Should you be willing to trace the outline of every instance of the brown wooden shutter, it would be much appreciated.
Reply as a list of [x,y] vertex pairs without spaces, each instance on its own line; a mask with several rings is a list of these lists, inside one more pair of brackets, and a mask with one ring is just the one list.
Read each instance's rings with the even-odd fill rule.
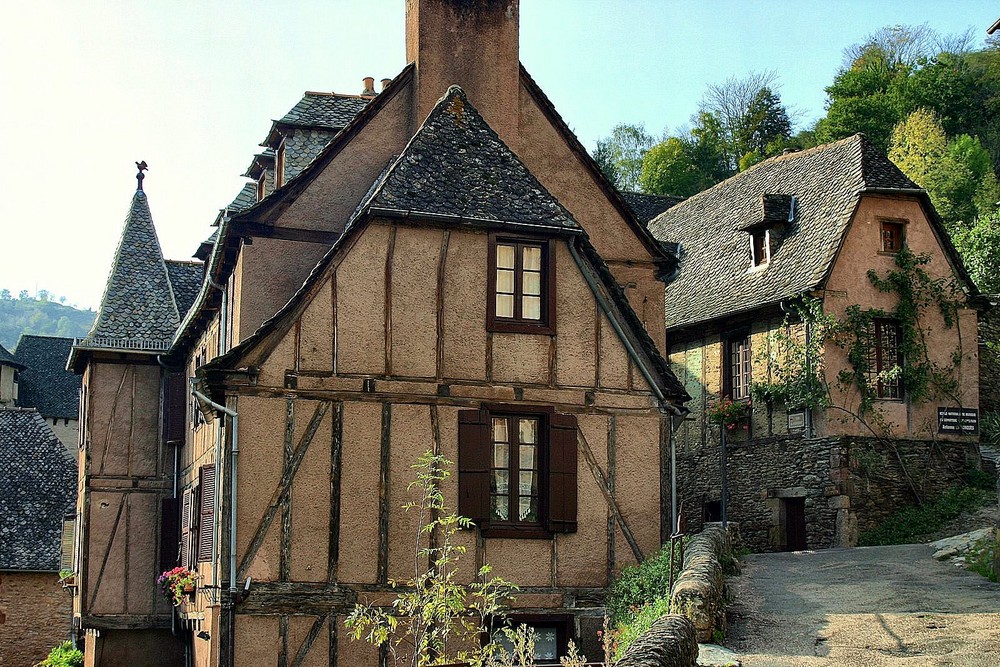
[[490,454],[489,417],[487,413],[477,410],[463,410],[458,413],[458,428],[459,514],[473,520],[481,527],[485,527],[489,516],[490,482]]
[[197,561],[211,561],[213,554],[215,511],[215,489],[216,481],[215,464],[202,466],[200,470],[200,516],[198,537],[197,556]]
[[164,379],[163,400],[163,431],[164,441],[168,444],[180,445],[184,444],[186,427],[187,387],[186,375],[182,372],[167,373]]
[[191,550],[191,533],[192,491],[188,489],[183,492],[181,505],[180,522],[180,535],[181,539],[180,548],[180,565],[184,567],[188,567]]
[[553,414],[550,418],[547,491],[548,495],[548,515],[545,522],[549,531],[566,533],[577,532],[577,420],[575,415]]
[[75,539],[75,533],[76,519],[75,515],[66,515],[63,520],[61,537],[60,572],[68,571],[72,571],[74,567],[73,562]]
[[179,529],[179,498],[164,498],[161,502],[160,547],[160,566],[161,572],[169,570],[177,565],[178,555]]

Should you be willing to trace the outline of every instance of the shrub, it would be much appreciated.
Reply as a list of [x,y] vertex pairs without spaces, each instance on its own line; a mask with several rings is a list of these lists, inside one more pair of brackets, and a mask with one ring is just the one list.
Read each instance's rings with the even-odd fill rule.
[[84,656],[81,651],[73,647],[72,642],[66,641],[53,648],[46,659],[36,664],[35,667],[83,667],[84,663]]
[[618,625],[614,633],[615,651],[615,660],[620,660],[629,646],[642,634],[648,630],[656,620],[665,615],[671,613],[669,594],[654,600],[635,611],[629,621]]
[[[652,601],[662,597],[669,598],[670,593],[669,586],[671,567],[669,545],[638,565],[625,568],[609,590],[606,606],[613,626],[618,626],[630,622],[640,608]],[[673,567],[675,580],[680,568],[681,548],[677,548]]]
[[966,561],[968,569],[978,573],[993,582],[997,582],[999,573],[994,569],[998,551],[1000,544],[995,536],[988,536],[975,543],[966,558]]
[[859,546],[865,546],[903,544],[912,543],[916,538],[937,530],[966,511],[977,509],[993,499],[993,493],[983,489],[967,487],[950,489],[937,498],[918,507],[906,508],[891,515],[873,529],[862,533],[859,537]]

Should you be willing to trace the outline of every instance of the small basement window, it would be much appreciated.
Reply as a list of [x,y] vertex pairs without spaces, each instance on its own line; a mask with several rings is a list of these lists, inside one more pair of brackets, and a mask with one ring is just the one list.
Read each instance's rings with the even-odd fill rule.
[[770,235],[769,230],[764,229],[751,232],[751,251],[752,267],[761,266],[767,264],[770,258]]
[[905,221],[897,220],[882,220],[880,224],[881,230],[881,247],[880,251],[884,253],[897,253],[903,248],[904,239]]

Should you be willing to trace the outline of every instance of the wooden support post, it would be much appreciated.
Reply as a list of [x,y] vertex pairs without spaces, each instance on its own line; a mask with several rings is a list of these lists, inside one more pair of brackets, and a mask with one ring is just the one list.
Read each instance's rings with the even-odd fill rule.
[[384,402],[382,412],[380,460],[379,501],[379,534],[377,572],[377,582],[381,584],[387,583],[388,577],[389,544],[388,533],[389,529],[390,471],[390,440],[392,403]]

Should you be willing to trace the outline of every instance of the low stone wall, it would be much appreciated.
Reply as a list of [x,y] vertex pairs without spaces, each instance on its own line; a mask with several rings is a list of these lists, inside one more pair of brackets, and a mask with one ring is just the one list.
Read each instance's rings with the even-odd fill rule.
[[[754,552],[784,551],[789,545],[785,510],[791,500],[803,503],[806,545],[810,549],[855,546],[860,532],[871,528],[892,512],[915,503],[914,487],[921,498],[932,498],[951,487],[961,484],[969,468],[979,464],[977,445],[971,442],[938,442],[909,440],[879,441],[873,438],[837,437],[808,439],[794,436],[730,443],[728,459],[728,520],[740,523],[741,543]],[[706,445],[703,449],[683,451],[678,454],[679,495],[688,532],[700,530],[706,519],[702,508],[721,499],[721,478],[718,447]]]
[[728,534],[720,527],[710,526],[700,533],[693,536],[685,548],[682,568],[671,594],[671,607],[688,617],[694,625],[698,642],[710,642],[716,630],[724,632],[726,627],[724,584],[725,570],[724,563],[732,557],[731,541]]
[[30,667],[45,658],[53,647],[71,638],[71,598],[69,592],[61,587],[57,572],[29,572],[5,571],[0,573],[0,664],[4,667]]
[[681,615],[671,614],[662,617],[655,621],[651,627],[631,644],[620,661],[616,663],[616,667],[697,667],[698,645],[695,627],[687,617]]

